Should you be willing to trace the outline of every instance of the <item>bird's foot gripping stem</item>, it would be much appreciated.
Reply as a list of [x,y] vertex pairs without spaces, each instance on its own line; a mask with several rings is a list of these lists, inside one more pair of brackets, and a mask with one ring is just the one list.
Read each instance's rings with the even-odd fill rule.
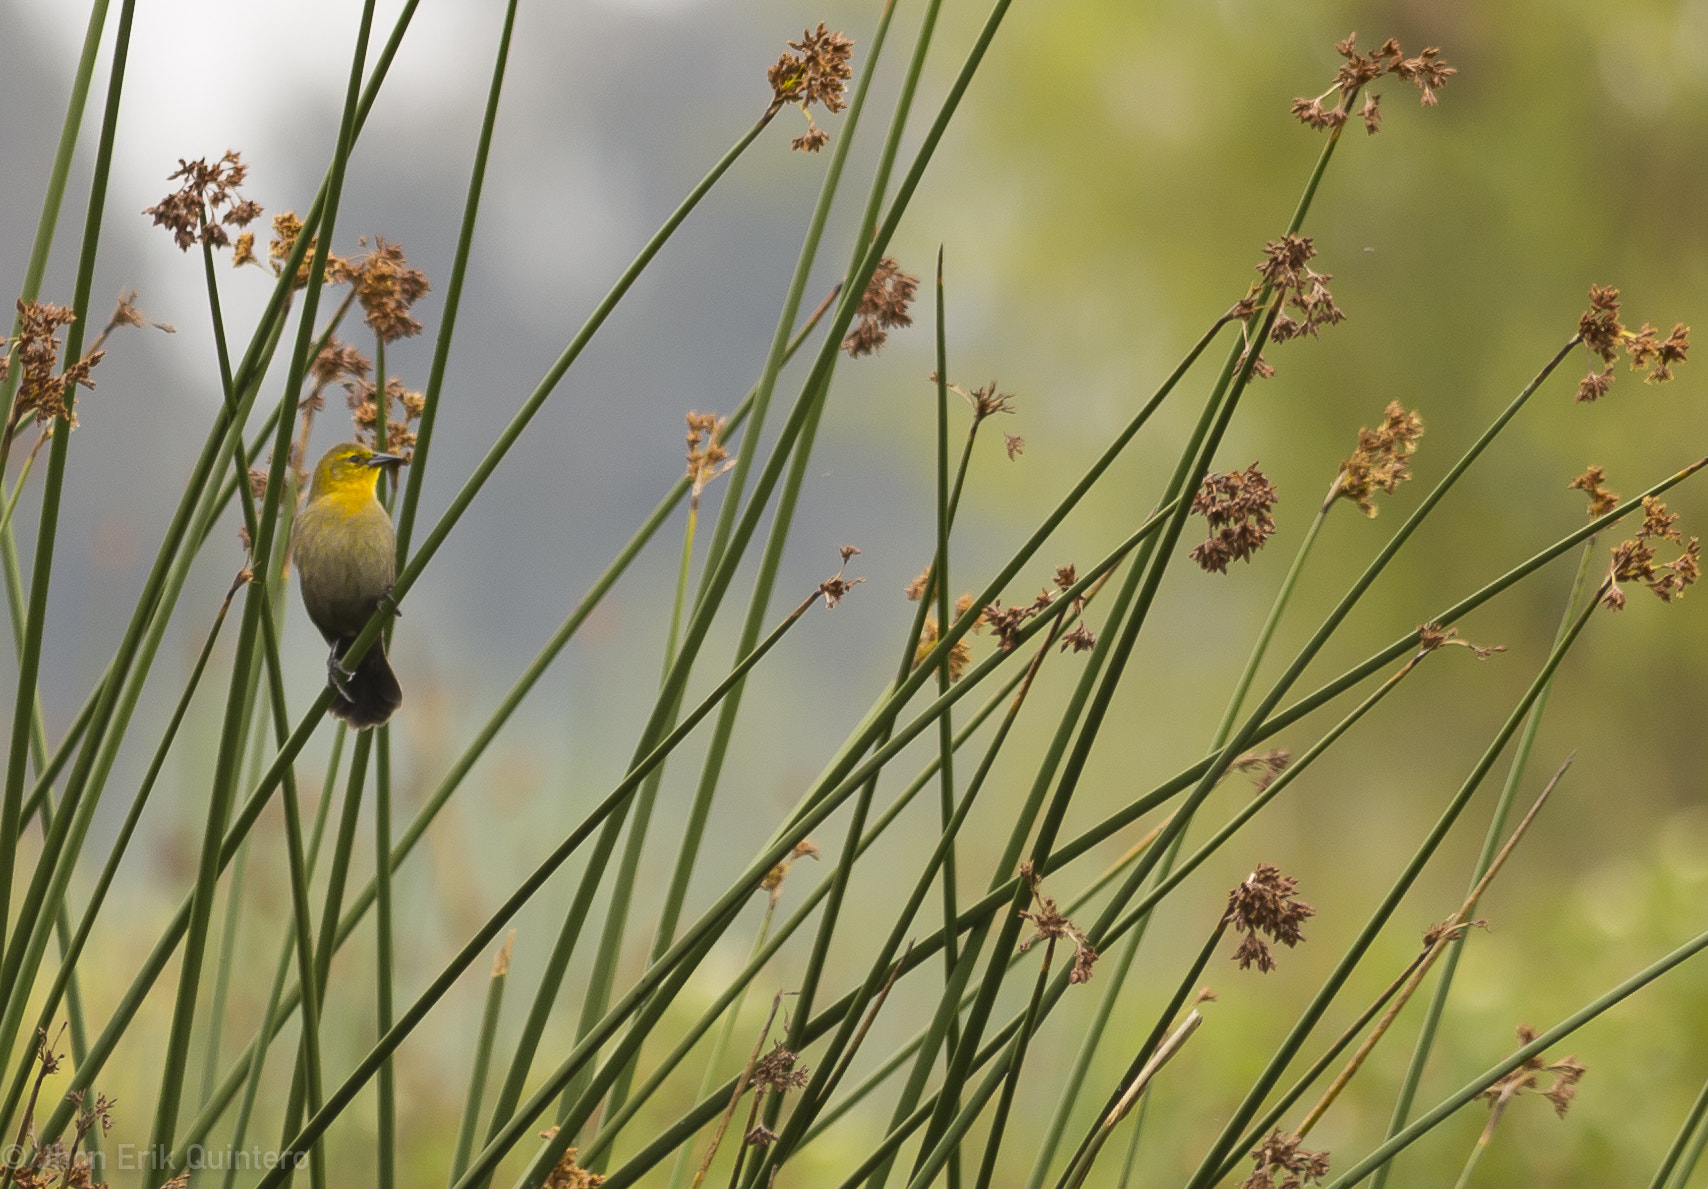
[[341,665],[338,647],[335,643],[328,657],[327,666],[328,685],[347,703],[354,703],[354,698],[348,690],[346,683],[355,676],[354,671]]

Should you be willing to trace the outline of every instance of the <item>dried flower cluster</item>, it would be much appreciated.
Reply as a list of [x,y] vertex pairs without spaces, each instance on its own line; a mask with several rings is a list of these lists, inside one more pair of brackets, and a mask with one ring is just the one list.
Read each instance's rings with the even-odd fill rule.
[[[73,1139],[69,1148],[59,1139],[46,1144],[34,1143],[27,1156],[20,1145],[8,1147],[5,1165],[8,1181],[24,1189],[104,1189],[105,1185],[95,1181],[96,1169],[83,1149],[88,1136],[98,1128],[103,1136],[111,1129],[113,1100],[102,1094],[89,1104],[84,1091],[70,1091],[64,1097],[76,1110]],[[60,1071],[63,1058],[49,1041],[44,1030],[38,1030],[35,1058],[37,1073],[25,1113],[26,1125],[19,1135],[19,1141],[36,1139],[28,1123],[46,1079]]]
[[804,1088],[810,1080],[810,1070],[806,1067],[796,1067],[798,1054],[786,1048],[781,1041],[774,1041],[772,1050],[754,1064],[749,1083],[750,1088],[757,1094]]
[[1420,625],[1418,629],[1420,653],[1428,653],[1448,645],[1463,647],[1471,651],[1477,660],[1485,660],[1495,654],[1505,652],[1505,645],[1479,646],[1459,638],[1457,629],[1443,627],[1436,623],[1430,622]]
[[348,262],[338,261],[328,274],[335,282],[352,284],[356,299],[364,310],[364,320],[382,342],[390,342],[419,333],[423,325],[410,314],[413,304],[429,291],[429,283],[421,271],[409,267],[401,246],[376,236],[373,249],[364,256]]
[[835,609],[854,586],[866,580],[862,577],[847,580],[844,576],[847,565],[852,558],[861,552],[857,547],[846,545],[840,548],[841,566],[835,575],[820,584],[817,594],[824,596],[826,608]]
[[309,368],[313,394],[317,394],[334,383],[347,379],[366,382],[372,371],[372,361],[358,349],[335,338],[328,339]]
[[1619,320],[1620,302],[1618,289],[1606,286],[1592,286],[1589,292],[1590,308],[1580,316],[1578,339],[1607,366],[1598,371],[1592,364],[1590,372],[1581,380],[1577,392],[1577,401],[1594,402],[1606,393],[1614,378],[1614,364],[1620,349],[1626,352],[1632,370],[1649,369],[1646,382],[1659,383],[1671,379],[1673,365],[1685,361],[1689,346],[1689,328],[1679,322],[1665,339],[1660,339],[1658,330],[1646,322],[1637,332],[1626,329]]
[[[964,635],[950,647],[947,660],[950,679],[953,683],[961,680],[972,659],[971,648],[967,639]],[[914,654],[913,665],[917,666],[928,656],[939,640],[941,628],[935,616],[928,615],[922,626],[919,641]],[[971,607],[971,594],[963,594],[957,601],[955,607],[957,618]],[[982,612],[971,630],[978,631],[983,626]],[[908,589],[913,590],[912,583]]]
[[425,407],[425,399],[422,393],[405,389],[401,378],[387,377],[385,385],[386,407],[384,444],[379,441],[379,410],[375,381],[364,377],[345,381],[346,401],[351,411],[356,438],[378,451],[398,455],[407,460],[411,460],[418,435],[411,427],[418,421]]
[[803,31],[802,40],[787,43],[792,52],[784,52],[768,70],[767,77],[774,94],[768,115],[787,103],[796,104],[807,118],[808,130],[791,142],[794,151],[817,152],[828,140],[828,135],[814,123],[809,108],[817,102],[833,115],[844,109],[846,84],[851,77],[852,40],[839,32],[831,33],[821,21],[816,31]]
[[1247,470],[1207,476],[1192,502],[1191,513],[1206,517],[1212,534],[1190,552],[1191,559],[1207,572],[1225,573],[1230,561],[1247,560],[1265,544],[1277,527],[1270,511],[1278,499],[1276,490],[1255,462]]
[[754,1095],[747,1129],[743,1136],[743,1144],[754,1147],[765,1147],[777,1139],[779,1135],[759,1120],[759,1108],[768,1095],[785,1095],[789,1090],[805,1088],[811,1078],[808,1067],[795,1067],[799,1055],[779,1041],[774,1041],[772,1051],[752,1064],[747,1087]]
[[1242,971],[1256,964],[1260,972],[1267,973],[1275,969],[1274,958],[1263,937],[1291,948],[1304,938],[1299,926],[1316,912],[1314,908],[1296,898],[1297,881],[1268,864],[1260,864],[1252,874],[1230,891],[1224,921],[1246,935],[1233,956]]
[[[975,428],[989,417],[999,413],[1010,414],[1015,413],[1013,393],[998,393],[994,379],[987,385],[969,392],[957,384],[945,385],[948,389],[959,394],[973,407]],[[1021,436],[1004,433],[1005,447],[1008,458],[1012,461],[1024,452],[1025,440]],[[928,377],[930,383],[935,385],[939,379],[934,370]]]
[[[268,258],[275,276],[279,275],[294,249],[303,229],[300,219],[292,211],[286,211],[272,217],[273,236],[269,243]],[[317,247],[317,239],[311,237],[292,281],[293,288],[300,289],[307,286],[313,257]],[[349,266],[343,258],[329,254],[327,264],[327,276],[336,280],[344,275]],[[253,260],[252,240],[247,244],[240,243],[234,266]]]
[[[1384,75],[1392,75],[1419,88],[1421,106],[1433,106],[1437,104],[1436,92],[1458,70],[1441,61],[1439,48],[1429,47],[1416,57],[1407,58],[1396,39],[1389,39],[1368,57],[1357,52],[1355,32],[1336,45],[1335,49],[1345,59],[1332,85],[1315,99],[1300,97],[1293,100],[1291,112],[1297,119],[1315,129],[1338,129],[1348,120],[1348,105],[1365,86]],[[1381,129],[1380,95],[1369,94],[1359,112],[1368,134],[1374,135]],[[1323,106],[1330,96],[1338,96],[1332,108]]]
[[1029,863],[1023,863],[1020,872],[1031,888],[1034,905],[1033,911],[1020,910],[1019,916],[1032,922],[1038,932],[1018,944],[1020,953],[1028,952],[1039,940],[1047,940],[1053,947],[1056,940],[1067,939],[1075,948],[1074,961],[1069,973],[1069,983],[1078,984],[1090,981],[1098,954],[1084,933],[1068,918],[1060,912],[1055,901],[1041,891],[1041,880]]
[[185,250],[199,242],[211,248],[223,248],[231,243],[226,227],[244,228],[263,213],[259,204],[243,199],[237,191],[246,178],[247,170],[236,151],[228,151],[212,166],[203,158],[190,163],[180,158],[180,168],[168,177],[168,181],[181,181],[181,187],[142,213],[153,216],[153,225],[169,228],[179,249]]
[[[1320,326],[1338,324],[1344,317],[1327,286],[1333,275],[1316,273],[1307,263],[1316,256],[1313,238],[1305,236],[1287,235],[1265,244],[1263,261],[1255,267],[1261,278],[1231,313],[1234,317],[1248,317],[1260,307],[1261,295],[1264,290],[1286,294],[1285,306],[1299,314],[1297,318],[1285,313],[1276,317],[1270,332],[1270,339],[1277,344],[1304,336],[1317,337]],[[1273,370],[1260,360],[1255,369],[1263,376],[1273,375]]]
[[1329,1151],[1310,1151],[1302,1148],[1302,1137],[1284,1134],[1277,1129],[1249,1153],[1256,1166],[1253,1172],[1241,1185],[1241,1189],[1300,1189],[1307,1184],[1320,1183],[1329,1171]]
[[4,431],[8,438],[32,411],[39,423],[64,416],[74,429],[78,423],[75,407],[75,390],[79,386],[92,390],[97,386],[91,372],[105,357],[104,343],[117,328],[149,326],[172,335],[176,328],[147,318],[136,306],[136,290],[122,291],[105,326],[81,356],[56,373],[55,366],[62,344],[57,330],[77,320],[72,310],[42,302],[17,302],[19,333],[12,341],[0,341],[0,384],[4,383],[15,366],[20,370],[18,386]]
[[71,309],[38,301],[26,302],[21,300],[17,303],[19,331],[0,358],[0,383],[17,367],[21,373],[7,426],[8,433],[32,412],[39,423],[65,416],[75,428],[75,388],[80,385],[93,390],[92,370],[104,356],[104,352],[95,348],[60,371],[56,369],[62,341],[57,332],[77,319]]
[[[577,1162],[578,1148],[572,1147],[566,1149],[554,1167],[542,1183],[542,1189],[596,1189],[605,1183],[605,1177],[582,1168]],[[540,1133],[541,1139],[551,1139],[559,1129],[554,1126]]]
[[1285,749],[1274,749],[1263,753],[1248,753],[1232,761],[1231,768],[1251,777],[1256,790],[1262,792],[1291,764],[1291,753]]
[[775,904],[780,897],[782,886],[790,868],[796,860],[805,856],[817,860],[820,853],[818,846],[809,839],[803,839],[794,845],[789,854],[769,871],[761,882],[761,887],[769,894],[771,902]]
[[[1520,1094],[1538,1089],[1541,1074],[1546,1073],[1554,1075],[1550,1085],[1539,1092],[1552,1103],[1557,1115],[1564,1118],[1575,1096],[1576,1085],[1588,1070],[1571,1055],[1549,1064],[1538,1055],[1533,1056],[1482,1092],[1478,1097],[1490,1101],[1492,1116],[1488,1127],[1491,1131],[1505,1105]],[[1537,1033],[1527,1025],[1520,1024],[1515,1031],[1523,1046],[1536,1040]]]
[[[1031,604],[1017,604],[1004,608],[999,600],[994,600],[981,611],[981,622],[993,631],[1003,652],[1011,652],[1018,646],[1020,632],[1027,620],[1055,605],[1056,593],[1044,587]],[[1083,623],[1062,637],[1061,647],[1064,651],[1070,647],[1076,652],[1095,647],[1095,636]],[[1057,569],[1052,580],[1058,591],[1065,592],[1076,583],[1076,568],[1070,564]],[[1074,612],[1083,612],[1084,598],[1078,598],[1073,603]]]
[[897,261],[887,256],[880,260],[857,308],[857,323],[843,341],[843,347],[852,359],[874,353],[885,344],[889,330],[912,325],[910,309],[918,284],[918,277],[902,272]]
[[727,420],[717,415],[690,410],[686,417],[687,431],[686,435],[687,449],[686,453],[687,475],[691,481],[691,504],[697,508],[701,494],[711,482],[725,474],[736,465],[736,459],[728,453],[722,443]]
[[1360,427],[1356,452],[1343,462],[1330,498],[1344,498],[1354,501],[1367,517],[1375,517],[1379,510],[1372,500],[1377,489],[1391,495],[1400,483],[1410,478],[1409,461],[1423,432],[1423,423],[1417,413],[1409,412],[1396,402],[1390,402],[1385,411],[1383,422],[1375,430]]
[[1596,519],[1616,509],[1619,501],[1618,495],[1604,486],[1605,473],[1601,466],[1590,466],[1584,473],[1568,484],[1568,489],[1584,491],[1589,500],[1588,513],[1591,519]]
[[[1644,497],[1644,522],[1634,538],[1626,540],[1614,547],[1608,576],[1603,582],[1600,599],[1603,605],[1613,610],[1622,610],[1627,600],[1620,586],[1621,582],[1641,582],[1666,603],[1681,595],[1700,577],[1700,540],[1694,536],[1687,541],[1674,526],[1678,515],[1669,512],[1664,503],[1652,497]],[[1663,540],[1683,546],[1683,551],[1671,563],[1657,563],[1654,542]]]

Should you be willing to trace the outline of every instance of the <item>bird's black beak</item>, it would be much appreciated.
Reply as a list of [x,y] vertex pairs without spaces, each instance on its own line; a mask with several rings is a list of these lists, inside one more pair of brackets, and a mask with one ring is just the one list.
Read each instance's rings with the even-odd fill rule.
[[406,465],[408,460],[402,456],[383,453],[375,453],[365,460],[364,465],[375,468]]

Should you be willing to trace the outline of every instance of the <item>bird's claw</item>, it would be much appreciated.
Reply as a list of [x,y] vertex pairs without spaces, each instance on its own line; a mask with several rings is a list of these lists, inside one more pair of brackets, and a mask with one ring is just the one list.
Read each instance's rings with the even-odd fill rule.
[[356,675],[353,671],[340,664],[337,652],[335,648],[328,658],[327,670],[328,676],[328,685],[346,702],[353,704],[355,700],[345,684]]
[[377,600],[378,605],[388,610],[397,618],[401,618],[402,614],[399,606],[392,595],[390,585],[381,593]]

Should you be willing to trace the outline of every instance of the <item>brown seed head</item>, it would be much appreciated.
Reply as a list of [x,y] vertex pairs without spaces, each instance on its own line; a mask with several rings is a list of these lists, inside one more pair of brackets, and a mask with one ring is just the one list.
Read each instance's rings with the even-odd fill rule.
[[1098,954],[1084,933],[1068,918],[1060,912],[1055,901],[1041,891],[1041,882],[1029,864],[1024,864],[1020,874],[1030,883],[1034,905],[1033,911],[1021,910],[1018,915],[1032,922],[1037,932],[1018,944],[1018,952],[1025,953],[1040,940],[1066,940],[1074,946],[1075,956],[1069,975],[1069,984],[1078,984],[1090,981]]
[[1266,789],[1291,763],[1291,753],[1285,749],[1274,749],[1263,753],[1248,753],[1233,761],[1231,767],[1251,777],[1258,792]]
[[1418,629],[1420,654],[1434,651],[1444,646],[1451,645],[1466,648],[1479,660],[1486,660],[1492,655],[1506,651],[1505,645],[1481,646],[1458,638],[1457,628],[1445,628],[1438,624],[1431,622],[1420,625]]
[[1591,519],[1598,518],[1614,510],[1618,505],[1619,498],[1617,494],[1606,488],[1603,483],[1605,477],[1603,468],[1599,466],[1590,466],[1584,473],[1569,483],[1568,488],[1582,491],[1589,497],[1589,515]]
[[851,590],[853,586],[866,581],[863,577],[847,579],[843,576],[849,561],[860,553],[859,548],[846,544],[840,550],[842,566],[835,575],[820,584],[817,593],[824,597],[826,608],[835,609]]
[[1607,366],[1599,371],[1593,368],[1579,383],[1577,401],[1589,403],[1605,395],[1614,378],[1613,364],[1619,350],[1623,349],[1633,370],[1649,369],[1645,382],[1660,383],[1671,379],[1673,366],[1686,360],[1689,347],[1689,328],[1679,322],[1663,340],[1656,328],[1645,322],[1636,332],[1624,328],[1619,321],[1619,291],[1614,287],[1592,286],[1589,293],[1591,308],[1580,316],[1578,337]]
[[787,42],[791,52],[784,52],[766,74],[772,88],[774,104],[795,103],[805,108],[818,103],[834,115],[845,107],[846,82],[852,77],[851,62],[854,41],[839,32],[831,33],[821,21],[816,31],[804,31],[801,40]]
[[1380,131],[1381,123],[1381,113],[1379,109],[1380,96],[1372,93],[1367,96],[1361,109],[1360,114],[1369,135],[1374,135]]
[[105,355],[101,350],[94,350],[55,373],[62,342],[57,332],[77,319],[70,309],[42,302],[23,302],[17,302],[19,332],[0,359],[0,378],[10,373],[15,366],[20,373],[12,411],[12,424],[18,424],[26,414],[33,412],[38,423],[64,417],[76,427],[75,387],[95,388],[92,371]]
[[[1339,128],[1347,119],[1347,106],[1357,92],[1384,75],[1392,75],[1419,87],[1422,106],[1434,106],[1437,101],[1435,92],[1458,70],[1440,61],[1438,48],[1427,48],[1416,58],[1406,58],[1397,41],[1391,38],[1369,56],[1358,53],[1355,33],[1335,45],[1336,51],[1345,59],[1328,90],[1316,98],[1299,97],[1292,101],[1292,115],[1314,129]],[[1380,130],[1379,95],[1369,94],[1360,113],[1368,133],[1373,134]],[[1325,107],[1325,101],[1336,94],[1339,98],[1333,107]]]
[[356,348],[331,337],[322,348],[311,367],[311,376],[314,389],[318,390],[346,378],[359,382],[366,382],[372,371],[372,362]]
[[974,390],[967,398],[973,407],[975,423],[997,414],[1013,414],[1015,410],[1013,405],[1014,395],[997,392],[995,379],[985,386]]
[[843,347],[853,359],[876,352],[886,343],[888,330],[911,326],[910,308],[918,285],[918,277],[902,272],[894,258],[884,257],[879,262],[857,308],[857,323],[843,342]]
[[225,226],[245,227],[263,212],[258,204],[243,199],[237,191],[246,178],[247,169],[236,152],[229,151],[211,166],[204,158],[191,162],[180,159],[180,168],[169,176],[168,181],[181,181],[181,187],[142,213],[152,216],[154,226],[163,226],[172,232],[175,243],[184,251],[198,242],[214,248],[226,246],[230,241]]
[[696,503],[706,487],[734,467],[736,461],[721,444],[727,420],[712,413],[700,413],[692,410],[686,415],[687,429],[687,474],[691,481],[691,499]]
[[[1532,1056],[1480,1093],[1479,1097],[1489,1102],[1492,1110],[1502,1109],[1511,1100],[1527,1092],[1537,1091],[1551,1102],[1558,1116],[1563,1118],[1575,1096],[1575,1087],[1588,1070],[1572,1054],[1554,1062],[1546,1062],[1539,1054]],[[1536,1039],[1537,1033],[1527,1025],[1521,1024],[1515,1029],[1522,1045],[1527,1045]],[[1538,1090],[1542,1074],[1552,1074],[1552,1081],[1546,1089]]]
[[[542,1183],[542,1189],[596,1189],[605,1183],[605,1177],[582,1168],[577,1163],[578,1149],[570,1146],[563,1154]],[[541,1133],[541,1138],[548,1139],[555,1135],[558,1129],[553,1127]]]
[[402,247],[376,236],[374,249],[363,257],[348,263],[348,276],[354,282],[356,298],[365,312],[364,320],[381,340],[387,342],[417,334],[423,325],[410,314],[412,305],[429,291],[428,281],[421,271],[408,267]]
[[[1697,538],[1685,539],[1674,526],[1678,515],[1669,512],[1664,503],[1650,496],[1643,499],[1644,520],[1635,537],[1622,542],[1614,547],[1607,577],[1602,584],[1600,599],[1603,605],[1613,610],[1623,609],[1626,600],[1619,583],[1635,581],[1643,583],[1665,603],[1679,597],[1700,578],[1700,544]],[[1654,541],[1667,541],[1685,546],[1678,557],[1667,563],[1658,563]]]
[[1358,448],[1352,456],[1343,462],[1335,493],[1337,497],[1353,500],[1368,517],[1376,516],[1379,510],[1372,500],[1377,490],[1392,494],[1403,481],[1409,478],[1409,458],[1423,432],[1423,423],[1417,414],[1409,412],[1395,401],[1387,406],[1382,424],[1376,429],[1360,428]]
[[1253,1172],[1242,1184],[1241,1189],[1300,1189],[1307,1184],[1320,1183],[1330,1170],[1329,1151],[1310,1151],[1302,1148],[1302,1137],[1284,1134],[1277,1128],[1249,1154],[1256,1166]]
[[1225,573],[1230,562],[1237,560],[1249,561],[1252,555],[1264,546],[1277,527],[1270,512],[1279,497],[1255,461],[1247,470],[1207,476],[1193,500],[1191,512],[1206,517],[1212,534],[1191,551],[1190,557],[1206,572]]
[[[971,648],[964,635],[951,646],[947,658],[951,682],[959,682],[971,661]],[[938,642],[940,627],[936,618],[928,615],[923,625],[913,661],[914,666],[921,664]]]
[[809,114],[807,131],[791,139],[791,151],[814,153],[820,151],[828,141],[829,135],[813,121]]
[[1262,938],[1267,937],[1290,948],[1303,939],[1300,924],[1316,913],[1314,908],[1296,898],[1296,880],[1268,864],[1261,864],[1247,879],[1230,891],[1224,919],[1232,928],[1247,934],[1233,957],[1243,970],[1255,964],[1263,974],[1276,968],[1273,956]]
[[795,1064],[798,1054],[786,1048],[781,1041],[775,1041],[772,1051],[755,1063],[749,1083],[755,1092],[778,1091],[803,1088],[809,1080],[810,1070],[805,1067],[796,1068]]

